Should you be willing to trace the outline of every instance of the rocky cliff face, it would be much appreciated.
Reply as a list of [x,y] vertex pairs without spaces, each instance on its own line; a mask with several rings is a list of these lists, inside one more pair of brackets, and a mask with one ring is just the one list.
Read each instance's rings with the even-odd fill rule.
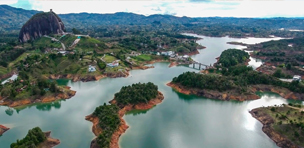
[[55,34],[63,34],[65,29],[64,25],[60,18],[51,10],[50,12],[46,12],[38,13],[31,17],[23,26],[19,34],[19,41],[22,42],[26,42],[29,40],[33,40],[38,38],[44,35],[48,35],[52,33]]

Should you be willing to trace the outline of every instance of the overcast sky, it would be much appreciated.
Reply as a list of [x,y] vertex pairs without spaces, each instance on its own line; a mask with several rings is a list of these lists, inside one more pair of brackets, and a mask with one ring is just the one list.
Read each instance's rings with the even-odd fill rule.
[[51,9],[58,14],[69,13],[78,13],[82,12],[95,13],[106,13],[125,12],[129,12],[146,15],[157,14],[168,14],[177,16],[200,17],[218,16],[225,17],[304,17],[304,1],[298,0],[227,0],[187,0],[189,1],[181,0],[135,0],[131,1],[127,0],[0,0],[0,4],[6,4],[14,7],[23,8],[29,10],[35,10],[48,11]]

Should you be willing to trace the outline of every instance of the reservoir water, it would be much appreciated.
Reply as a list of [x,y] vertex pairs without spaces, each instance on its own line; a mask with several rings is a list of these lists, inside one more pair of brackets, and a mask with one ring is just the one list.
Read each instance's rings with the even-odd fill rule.
[[[96,107],[112,99],[115,93],[119,91],[122,86],[140,82],[152,82],[158,85],[160,91],[163,92],[165,99],[162,103],[147,111],[134,111],[129,113],[124,117],[127,123],[131,127],[120,137],[120,144],[121,148],[200,148],[204,147],[211,148],[276,148],[275,143],[262,132],[262,125],[249,114],[248,111],[257,107],[286,103],[290,102],[273,93],[263,93],[261,99],[253,101],[238,102],[234,101],[220,101],[201,97],[184,95],[176,92],[166,85],[174,77],[186,71],[198,71],[187,67],[181,66],[168,68],[169,63],[155,63],[153,69],[141,70],[134,70],[130,72],[133,77],[123,78],[106,78],[99,81],[91,82],[72,82],[68,80],[62,80],[58,82],[72,87],[70,88],[77,91],[76,95],[68,100],[45,104],[35,104],[27,107],[16,109],[10,109],[4,106],[0,106],[0,123],[11,128],[10,130],[0,137],[0,148],[8,148],[11,143],[24,137],[29,129],[37,126],[41,127],[43,131],[52,131],[52,137],[60,139],[61,143],[55,148],[88,148],[94,136],[91,131],[92,123],[84,120],[85,116],[91,114]],[[236,41],[240,40],[227,37],[220,38],[206,37],[202,36],[203,40],[198,40],[197,42],[208,48],[200,50],[200,54],[193,56],[194,59],[205,64],[213,64],[222,51],[229,48],[244,48],[243,46],[229,45],[225,43],[231,40]],[[268,40],[270,39],[259,39],[259,42]],[[252,65],[257,64],[254,60]]]

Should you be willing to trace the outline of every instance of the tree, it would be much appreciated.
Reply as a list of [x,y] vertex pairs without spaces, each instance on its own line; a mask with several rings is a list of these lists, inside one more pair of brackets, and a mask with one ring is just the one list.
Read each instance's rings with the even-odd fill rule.
[[72,29],[73,34],[81,34],[80,31],[75,28]]
[[291,70],[292,65],[289,63],[286,65],[286,69],[288,70]]

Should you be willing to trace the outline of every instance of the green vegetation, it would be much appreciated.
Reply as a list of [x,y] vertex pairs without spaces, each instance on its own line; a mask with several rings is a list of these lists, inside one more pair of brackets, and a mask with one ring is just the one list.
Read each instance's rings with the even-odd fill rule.
[[264,113],[270,116],[274,121],[274,122],[271,126],[274,130],[293,142],[294,143],[299,146],[302,147],[304,146],[304,140],[303,142],[304,134],[304,117],[303,119],[304,111],[303,112],[304,107],[301,105],[295,105],[291,104],[287,105],[284,104],[280,106],[268,107],[259,108],[258,110],[262,113]]
[[118,106],[114,105],[108,105],[104,104],[96,108],[93,114],[93,115],[98,117],[99,119],[99,125],[102,129],[102,133],[97,137],[97,141],[98,145],[102,148],[108,148],[110,145],[111,138],[113,133],[114,133],[121,123],[120,124],[120,120],[118,114],[119,109]]
[[65,44],[66,47],[68,47],[72,45],[73,43],[77,38],[77,37],[73,35],[68,34],[64,36],[59,40],[64,44]]
[[75,28],[72,29],[73,34],[81,34],[80,31]]
[[136,59],[140,61],[151,61],[153,59],[152,55],[142,54],[141,55],[134,57]]
[[110,143],[112,135],[117,129],[120,125],[121,124],[118,113],[119,109],[123,107],[124,105],[131,104],[146,103],[151,99],[156,97],[158,93],[157,88],[157,86],[150,82],[146,83],[141,83],[133,84],[129,86],[123,86],[119,92],[115,94],[115,98],[117,105],[115,104],[107,105],[105,104],[98,107],[97,107],[93,113],[93,115],[99,118],[99,125],[102,130],[102,133],[97,137],[97,141],[98,145],[102,148],[108,148],[110,145]]
[[286,78],[290,79],[293,77],[291,75],[285,74],[283,73],[281,69],[277,69],[279,70],[276,70],[273,74],[274,77],[281,78]]
[[277,86],[286,88],[294,92],[304,93],[304,85],[296,81],[294,81],[291,83],[281,81],[273,76],[265,74],[255,71],[250,67],[242,65],[240,66],[235,66],[231,67],[227,70],[228,69],[223,68],[222,75],[207,75],[191,72],[187,72],[182,74],[177,77],[173,78],[172,82],[180,84],[186,87],[192,88],[205,89],[209,89],[221,91],[232,90],[236,90],[240,93],[244,93],[248,91],[248,87],[251,85],[256,85],[261,84]]
[[106,56],[102,59],[107,63],[110,63],[116,60],[117,60],[117,58],[113,56],[109,55],[104,55]]
[[249,54],[242,50],[234,49],[229,49],[224,51],[223,51],[220,56],[220,58],[218,62],[219,64],[220,62],[222,66],[227,67],[234,66],[238,64],[244,64],[245,61],[249,59]]
[[32,129],[28,131],[28,132],[25,138],[21,139],[22,140],[17,140],[17,142],[16,143],[12,143],[10,147],[11,148],[36,148],[47,139],[45,135],[39,127],[36,127]]
[[103,42],[94,38],[88,37],[81,37],[79,42],[78,43],[75,48],[75,50],[78,50],[79,52],[83,51],[87,52],[92,51],[99,52],[104,50],[108,47]]
[[115,100],[117,101],[117,105],[121,107],[122,106],[129,104],[147,103],[150,100],[157,97],[158,91],[158,87],[152,83],[150,82],[146,83],[138,83],[127,86],[122,87],[120,91],[119,92],[115,94]]
[[51,38],[46,37],[42,37],[34,41],[33,46],[36,49],[38,49],[42,51],[45,51],[46,48],[62,48],[62,46],[60,42],[52,41]]
[[56,84],[56,82],[51,82],[45,79],[41,78],[33,80],[30,80],[28,75],[24,72],[20,72],[19,75],[18,79],[15,80],[11,82],[9,82],[3,85],[0,85],[0,96],[15,101],[25,99],[37,99],[45,95],[50,95],[54,93],[58,93],[62,91]]

